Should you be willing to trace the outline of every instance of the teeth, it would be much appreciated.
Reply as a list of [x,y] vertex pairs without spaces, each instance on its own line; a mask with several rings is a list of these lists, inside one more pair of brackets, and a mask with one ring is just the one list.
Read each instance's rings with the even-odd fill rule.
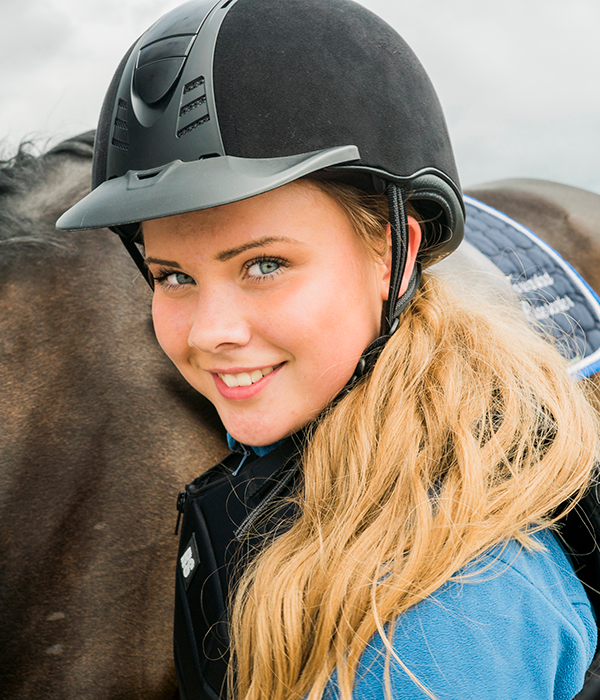
[[241,373],[236,376],[239,386],[248,386],[252,385],[253,381],[250,375],[246,373]]
[[273,371],[274,367],[273,366],[262,369],[255,370],[251,373],[240,373],[235,375],[231,374],[217,374],[227,386],[231,388],[241,386],[249,386],[258,381]]

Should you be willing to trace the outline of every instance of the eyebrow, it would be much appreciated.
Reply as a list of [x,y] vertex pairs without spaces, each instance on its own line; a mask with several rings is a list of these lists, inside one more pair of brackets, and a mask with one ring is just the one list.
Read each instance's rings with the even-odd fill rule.
[[243,244],[239,246],[222,251],[215,256],[214,259],[220,261],[227,261],[248,250],[266,246],[272,243],[283,242],[298,244],[302,244],[302,242],[295,239],[283,236],[266,236],[259,239]]
[[[295,239],[283,236],[266,236],[259,239],[243,244],[239,246],[222,251],[214,256],[214,260],[225,262],[248,250],[266,246],[272,243],[279,242],[284,242],[298,244],[303,244],[302,242]],[[175,268],[181,268],[181,265],[176,261],[157,258],[148,255],[145,259],[146,265],[155,264]]]
[[166,267],[180,268],[182,266],[178,262],[170,260],[155,258],[150,256],[146,256],[144,260],[146,265],[153,264],[162,265]]

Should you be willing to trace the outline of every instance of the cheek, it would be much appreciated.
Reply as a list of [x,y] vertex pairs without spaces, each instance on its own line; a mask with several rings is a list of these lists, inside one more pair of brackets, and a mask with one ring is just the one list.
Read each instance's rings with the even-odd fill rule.
[[[377,280],[372,267],[363,264],[347,255],[347,259],[341,258],[332,269],[319,280],[316,280],[312,288],[308,289],[303,305],[306,310],[310,309],[330,335],[345,344],[352,339],[339,335],[352,329],[352,335],[368,335],[378,330],[382,304]],[[307,320],[310,316],[308,311],[305,315]]]
[[350,266],[346,267],[348,274],[340,276],[337,265],[329,274],[324,274],[298,289],[296,296],[285,299],[280,320],[272,326],[287,333],[286,338],[298,359],[303,360],[302,367],[311,377],[315,375],[322,384],[325,392],[330,390],[329,383],[345,382],[365,348],[378,335],[381,311],[381,301],[372,278],[367,285],[362,269],[355,270]]
[[187,355],[188,350],[189,324],[186,314],[182,313],[180,309],[176,310],[164,299],[155,293],[152,309],[153,322],[156,336],[159,343],[164,352],[176,365],[181,363]]
[[305,350],[311,349],[318,353],[320,341],[330,334],[336,323],[336,314],[339,310],[339,299],[335,286],[327,276],[323,275],[302,280],[299,284],[290,286],[285,292],[276,299],[269,299],[262,309],[263,313],[262,318],[267,321],[265,330],[273,336],[280,336],[290,342],[301,345]]

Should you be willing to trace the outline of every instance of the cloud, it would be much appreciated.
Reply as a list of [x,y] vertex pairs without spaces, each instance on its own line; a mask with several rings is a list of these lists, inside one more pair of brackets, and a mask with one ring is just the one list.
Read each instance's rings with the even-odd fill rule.
[[[600,45],[595,34],[600,23],[600,4],[595,0],[510,0],[493,4],[478,0],[429,0],[426,4],[403,0],[361,0],[363,4],[384,18],[404,36],[428,70],[445,110],[464,184],[505,177],[545,177],[600,191],[597,163],[600,159],[600,92],[598,88],[600,65]],[[4,0],[0,4],[0,67],[3,90],[0,96],[0,139],[5,136],[7,148],[14,148],[22,137],[34,134],[54,140],[94,127],[104,94],[116,66],[131,43],[161,15],[179,4],[178,0]]]
[[425,65],[438,92],[447,117],[463,182],[468,184],[507,177],[533,177],[559,180],[600,192],[600,178],[597,165],[600,155],[600,44],[596,36],[600,20],[600,5],[594,0],[505,0],[501,3],[486,3],[475,0],[431,0],[427,4],[371,0],[363,3],[382,16],[404,36]]
[[[3,84],[5,80],[13,81],[29,74],[35,74],[44,63],[59,60],[64,47],[74,35],[74,27],[67,13],[60,7],[55,7],[53,3],[42,0],[25,0],[17,2],[4,4],[0,10],[0,64],[2,68]],[[6,98],[6,94],[1,94],[0,102]]]

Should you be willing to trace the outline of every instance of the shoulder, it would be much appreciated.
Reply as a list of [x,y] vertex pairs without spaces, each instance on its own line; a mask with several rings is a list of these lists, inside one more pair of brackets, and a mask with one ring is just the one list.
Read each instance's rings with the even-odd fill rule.
[[[544,549],[537,551],[527,551],[514,541],[493,549],[468,566],[433,595],[395,620],[389,631],[396,659],[390,659],[390,679],[393,698],[427,698],[426,694],[418,689],[406,669],[434,693],[437,700],[461,700],[465,699],[510,700],[571,700],[580,688],[596,647],[596,625],[589,601],[566,555],[554,535],[547,531],[535,536]],[[384,677],[386,648],[378,635],[372,640],[364,654],[357,676],[357,696],[365,700],[384,699]]]

